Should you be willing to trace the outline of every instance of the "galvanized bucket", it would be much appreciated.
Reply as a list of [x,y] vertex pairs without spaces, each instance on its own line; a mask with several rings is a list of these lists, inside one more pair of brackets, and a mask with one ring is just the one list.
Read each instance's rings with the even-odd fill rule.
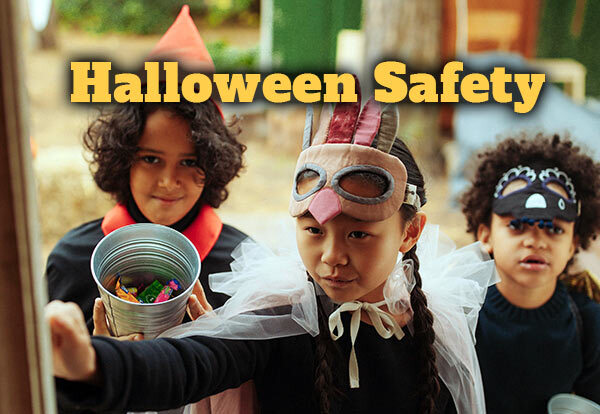
[[550,399],[547,406],[549,414],[600,414],[600,405],[597,404],[585,398],[571,394],[557,394]]
[[[112,232],[101,240],[95,248],[91,258],[91,270],[105,307],[109,327],[113,335],[120,336],[136,333],[143,333],[146,339],[154,338],[166,329],[180,324],[184,316],[187,302],[200,272],[200,259],[196,248],[182,233],[165,226],[148,223],[141,223],[123,227]],[[122,285],[127,286],[141,282],[148,284],[156,279],[163,284],[174,278],[180,282],[183,291],[167,301],[159,303],[142,304],[130,302],[117,297],[114,293],[118,273],[121,277]]]

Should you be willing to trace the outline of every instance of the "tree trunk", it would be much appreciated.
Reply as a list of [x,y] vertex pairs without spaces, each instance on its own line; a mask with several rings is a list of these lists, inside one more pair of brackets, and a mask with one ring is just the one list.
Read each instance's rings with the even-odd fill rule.
[[[365,73],[372,73],[378,62],[385,60],[396,60],[407,64],[407,72],[426,72],[433,73],[441,66],[441,0],[370,0],[364,2],[365,62]],[[430,173],[438,174],[443,171],[443,160],[440,154],[441,143],[438,124],[439,106],[407,103],[399,105],[400,117],[400,136],[405,139],[422,167]],[[367,85],[369,90],[379,85]],[[408,76],[404,76],[404,80],[408,83]]]

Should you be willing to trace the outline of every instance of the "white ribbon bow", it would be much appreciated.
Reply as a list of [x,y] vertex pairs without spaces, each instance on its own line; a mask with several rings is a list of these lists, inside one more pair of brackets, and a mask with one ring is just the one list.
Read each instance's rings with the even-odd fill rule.
[[385,301],[375,303],[371,303],[356,301],[342,303],[329,317],[329,327],[331,338],[335,341],[342,337],[344,332],[344,328],[341,319],[341,313],[347,311],[352,313],[350,325],[350,334],[352,347],[349,362],[349,375],[351,388],[359,388],[359,383],[358,364],[354,345],[360,325],[362,308],[366,311],[375,329],[380,336],[386,340],[394,336],[400,341],[404,336],[404,332],[396,321],[393,316],[379,308]]

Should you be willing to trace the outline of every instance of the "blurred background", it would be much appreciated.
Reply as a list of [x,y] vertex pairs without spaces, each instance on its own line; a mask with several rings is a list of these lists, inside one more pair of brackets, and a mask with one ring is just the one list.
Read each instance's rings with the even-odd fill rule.
[[[510,105],[400,105],[401,131],[425,171],[429,201],[425,208],[431,222],[436,223],[461,246],[471,241],[455,199],[467,182],[470,156],[482,146],[522,130],[568,133],[593,156],[600,143],[596,136],[600,130],[600,56],[596,49],[600,41],[600,2],[583,0],[303,0],[95,0],[29,0],[23,8],[22,40],[31,137],[43,243],[43,261],[58,239],[72,227],[104,215],[114,203],[93,184],[82,149],[80,136],[98,112],[93,106],[69,103],[69,61],[83,58],[109,60],[121,68],[136,68],[172,22],[183,4],[187,3],[219,71],[350,71],[358,74],[365,88],[372,88],[372,69],[380,60],[393,59],[407,63],[411,71],[438,72],[446,61],[459,59],[480,72],[497,65],[525,72],[546,72],[551,82],[531,114],[515,115]],[[249,105],[225,105],[225,116],[241,116],[242,140],[248,147],[245,171],[230,185],[230,197],[218,211],[225,222],[235,225],[257,239],[273,245],[278,237],[278,219],[285,219],[296,156],[300,150],[305,107],[256,103]]]

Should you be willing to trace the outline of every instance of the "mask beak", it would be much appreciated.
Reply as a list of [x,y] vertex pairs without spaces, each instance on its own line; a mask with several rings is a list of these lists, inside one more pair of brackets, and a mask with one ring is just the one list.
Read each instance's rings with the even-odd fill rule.
[[342,212],[341,204],[338,196],[332,188],[325,188],[316,193],[308,208],[308,210],[315,219],[322,225],[324,224],[338,215]]

